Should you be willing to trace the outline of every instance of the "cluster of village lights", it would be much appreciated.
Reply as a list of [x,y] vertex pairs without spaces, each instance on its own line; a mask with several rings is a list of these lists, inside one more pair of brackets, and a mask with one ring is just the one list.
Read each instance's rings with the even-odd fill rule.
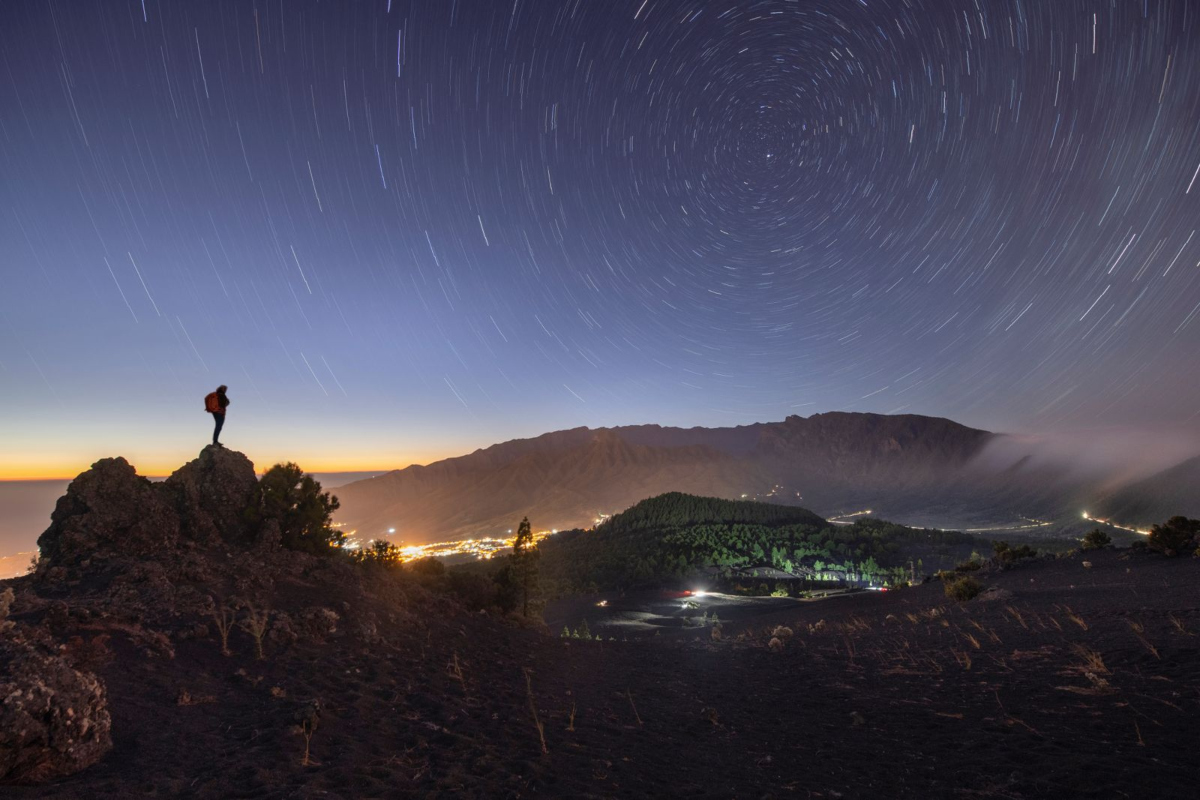
[[[516,539],[510,528],[507,538],[489,537],[472,538],[452,541],[430,543],[418,545],[402,545],[397,548],[402,558],[407,561],[424,558],[472,557],[478,559],[490,559],[502,551],[511,550]],[[346,550],[355,550],[370,546],[375,540],[361,541],[355,538],[356,531],[352,531],[347,534]],[[534,531],[533,538],[534,544],[557,533],[557,529]],[[387,532],[389,537],[396,533],[396,528],[389,528]]]

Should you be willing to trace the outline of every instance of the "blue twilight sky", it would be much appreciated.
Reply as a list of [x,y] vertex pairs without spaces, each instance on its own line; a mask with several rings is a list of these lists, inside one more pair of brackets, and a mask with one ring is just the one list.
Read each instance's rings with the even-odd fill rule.
[[555,428],[625,423],[734,424],[835,409],[927,413],[993,429],[1048,432],[1147,425],[1200,429],[1200,6],[1186,0],[1153,2],[972,0],[611,0],[73,2],[9,0],[0,18],[0,477],[71,474],[102,455],[125,454],[145,472],[164,472],[191,456],[209,437],[202,395],[226,382],[232,401],[225,440],[261,463],[286,458],[322,470],[404,466]]

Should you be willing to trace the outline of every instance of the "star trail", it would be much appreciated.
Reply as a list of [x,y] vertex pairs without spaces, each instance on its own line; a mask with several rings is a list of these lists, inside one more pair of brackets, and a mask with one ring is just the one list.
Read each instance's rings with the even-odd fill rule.
[[319,469],[394,467],[561,427],[652,422],[690,426],[739,424],[836,409],[934,414],[992,430],[1051,431],[1148,424],[1200,427],[1200,6],[1187,0],[726,0],[488,0],[12,2],[0,8],[0,451],[2,476],[67,474],[103,455],[130,453],[146,471],[178,463],[209,438],[201,399],[219,383],[230,385],[229,445]]

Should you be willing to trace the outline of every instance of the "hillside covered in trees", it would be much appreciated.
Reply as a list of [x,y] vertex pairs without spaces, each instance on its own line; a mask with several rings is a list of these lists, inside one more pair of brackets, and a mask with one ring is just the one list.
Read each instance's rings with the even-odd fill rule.
[[913,569],[933,570],[965,558],[980,541],[966,534],[926,529],[915,529],[865,517],[851,525],[835,525],[805,509],[747,501],[731,501],[672,493],[645,500],[591,530],[566,531],[540,543],[542,585],[553,594],[677,584],[702,574],[721,580],[733,580],[749,568],[769,567],[810,582],[849,580],[884,583],[902,580]]

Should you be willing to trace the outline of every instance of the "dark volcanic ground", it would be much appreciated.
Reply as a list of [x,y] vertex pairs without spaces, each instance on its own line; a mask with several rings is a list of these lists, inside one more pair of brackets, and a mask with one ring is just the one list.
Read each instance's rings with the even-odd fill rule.
[[[275,583],[274,608],[318,604],[338,610],[343,620],[323,642],[302,640],[256,661],[248,634],[234,631],[226,658],[212,636],[175,642],[173,659],[108,626],[110,655],[97,654],[93,666],[108,686],[116,747],[97,766],[49,785],[3,789],[11,798],[484,796],[489,797],[1195,797],[1195,725],[1200,701],[1200,560],[1162,558],[1145,552],[1111,551],[1024,564],[980,579],[1014,593],[1008,600],[947,602],[939,583],[883,594],[870,593],[800,605],[740,628],[726,623],[723,642],[712,642],[706,633],[624,643],[565,640],[461,612],[402,577],[396,590],[375,595],[376,630],[359,625],[361,594],[334,581],[290,579]],[[305,742],[295,726],[313,698],[321,703],[319,726],[311,740],[311,764],[301,765]],[[773,626],[783,623],[795,631],[778,653],[767,647]],[[534,710],[549,752],[542,752]]]

